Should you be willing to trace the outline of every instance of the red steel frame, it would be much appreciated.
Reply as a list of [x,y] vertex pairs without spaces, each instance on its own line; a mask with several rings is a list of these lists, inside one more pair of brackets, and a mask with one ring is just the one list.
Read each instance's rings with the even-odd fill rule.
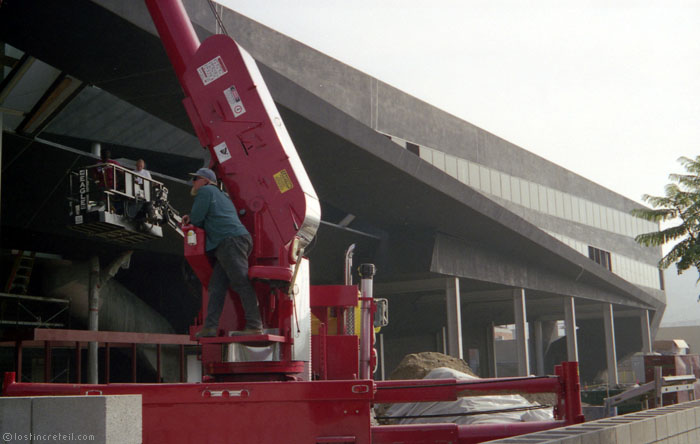
[[[15,382],[15,373],[5,373],[3,394],[9,396],[81,395],[142,394],[144,443],[227,442],[232,439],[241,444],[270,444],[282,442],[318,443],[434,443],[449,442],[468,444],[555,428],[583,422],[577,362],[566,362],[556,368],[557,376],[492,379],[474,381],[440,380],[379,381],[361,380],[299,382],[263,382],[172,384],[51,384]],[[468,425],[436,424],[370,426],[370,409],[373,403],[429,401],[451,401],[464,394],[514,393],[514,391],[531,393],[554,392],[558,398],[554,420],[525,423]]]
[[74,379],[76,383],[80,383],[82,378],[81,371],[81,351],[88,342],[96,342],[100,345],[105,347],[104,378],[106,383],[110,383],[109,358],[109,351],[112,347],[117,348],[131,348],[131,370],[132,382],[136,382],[137,376],[137,344],[151,344],[156,345],[157,366],[156,371],[156,382],[161,381],[161,345],[179,346],[179,372],[180,382],[185,382],[185,346],[197,346],[196,342],[190,340],[189,336],[172,334],[79,330],[33,328],[14,340],[15,356],[15,372],[18,380],[22,380],[22,356],[24,347],[44,347],[44,382],[50,382],[51,378],[52,358],[52,349],[74,347],[74,360],[76,372]]

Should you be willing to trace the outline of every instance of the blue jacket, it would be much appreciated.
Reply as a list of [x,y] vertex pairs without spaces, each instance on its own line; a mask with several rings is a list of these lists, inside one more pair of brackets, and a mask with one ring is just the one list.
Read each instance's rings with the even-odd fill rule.
[[245,226],[241,223],[234,205],[230,199],[220,190],[215,185],[207,185],[199,189],[195,197],[190,216],[191,223],[198,227],[203,228],[206,233],[206,251],[214,250],[224,238],[239,236],[249,234]]

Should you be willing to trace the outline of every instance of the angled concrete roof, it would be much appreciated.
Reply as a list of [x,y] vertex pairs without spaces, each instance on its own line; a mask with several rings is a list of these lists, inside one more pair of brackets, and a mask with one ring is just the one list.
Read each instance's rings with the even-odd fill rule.
[[[322,202],[340,212],[353,214],[368,233],[382,234],[370,240],[371,259],[380,263],[379,282],[433,278],[444,274],[465,277],[476,300],[490,300],[494,306],[509,306],[511,302],[488,297],[488,291],[520,285],[545,301],[538,310],[543,314],[561,309],[545,302],[553,295],[569,295],[592,301],[604,301],[663,312],[663,292],[645,291],[619,278],[555,239],[511,211],[427,163],[381,134],[399,134],[406,139],[456,153],[464,143],[478,147],[471,153],[483,164],[509,172],[517,168],[520,177],[544,180],[563,191],[589,193],[592,199],[626,211],[637,204],[433,107],[238,14],[227,10],[222,19],[234,38],[259,61],[262,72]],[[100,90],[84,90],[49,126],[56,135],[80,138],[104,137],[107,142],[193,158],[202,157],[181,103],[182,93],[143,3],[112,0],[52,2],[6,1],[0,10],[0,39]],[[215,24],[205,1],[185,1],[200,38],[206,37]],[[343,230],[329,227],[319,233],[319,245],[326,241],[332,247],[319,247],[318,256],[335,257],[344,247],[329,238]],[[343,265],[321,265],[311,269],[336,280]],[[121,122],[109,123],[125,113],[129,116]]]

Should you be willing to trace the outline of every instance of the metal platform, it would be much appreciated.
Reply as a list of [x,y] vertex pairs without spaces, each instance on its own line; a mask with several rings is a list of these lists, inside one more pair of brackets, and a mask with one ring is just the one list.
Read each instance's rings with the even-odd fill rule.
[[70,219],[69,228],[80,233],[100,238],[106,241],[124,245],[133,245],[154,239],[163,238],[163,231],[161,226],[144,223],[140,223],[118,214],[106,211],[94,211],[81,215],[74,216]]

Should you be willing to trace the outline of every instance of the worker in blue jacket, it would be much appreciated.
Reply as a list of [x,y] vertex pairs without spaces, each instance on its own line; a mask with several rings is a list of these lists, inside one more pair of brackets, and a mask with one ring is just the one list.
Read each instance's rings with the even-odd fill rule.
[[239,335],[253,335],[262,333],[262,323],[256,295],[248,277],[248,257],[252,250],[252,238],[239,218],[234,204],[217,186],[215,173],[209,168],[201,168],[195,173],[191,173],[193,182],[191,193],[195,198],[190,214],[182,216],[183,225],[191,224],[204,229],[206,233],[206,252],[215,262],[208,289],[209,299],[206,316],[203,327],[195,336],[200,337],[208,337],[217,336],[219,320],[224,306],[226,292],[229,287],[239,295],[245,315],[246,325],[244,330],[232,333]]

